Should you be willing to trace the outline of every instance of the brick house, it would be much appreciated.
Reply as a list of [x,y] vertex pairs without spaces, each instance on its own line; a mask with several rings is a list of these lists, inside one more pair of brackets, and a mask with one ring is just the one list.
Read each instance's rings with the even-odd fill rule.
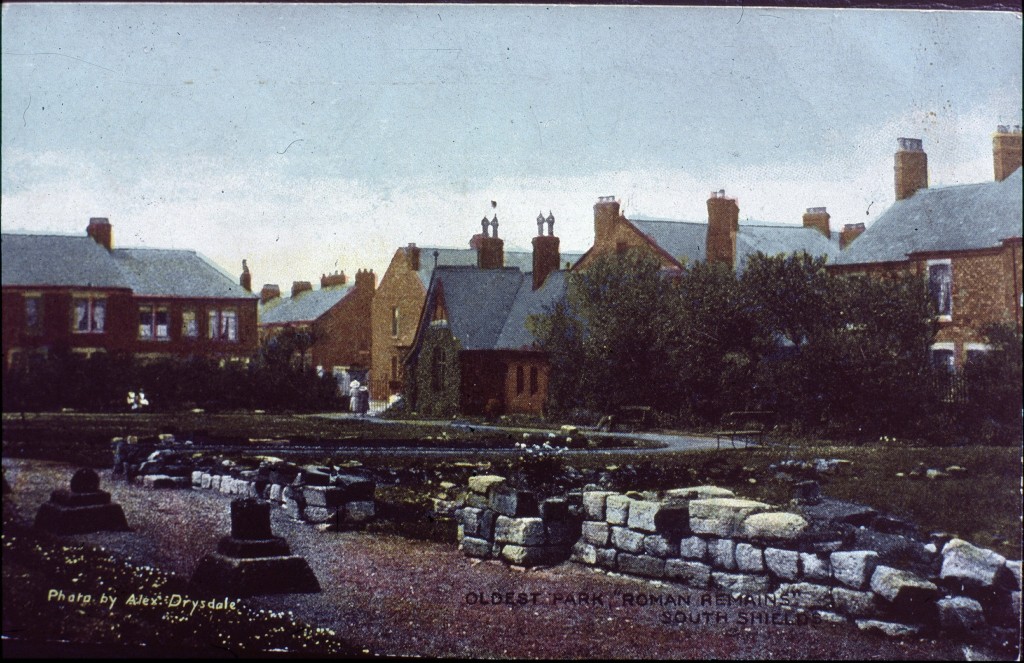
[[189,250],[114,248],[112,226],[106,218],[92,218],[85,236],[2,234],[3,353],[6,367],[28,354],[65,349],[88,355],[97,352],[126,352],[138,357],[184,356],[197,355],[233,359],[249,358],[257,349],[257,298],[243,285],[249,277],[246,267],[239,283],[201,255]]
[[1020,127],[1000,127],[993,137],[994,182],[933,188],[928,187],[927,157],[920,139],[900,138],[895,158],[896,202],[835,260],[830,268],[838,274],[917,274],[926,279],[937,308],[939,329],[932,350],[933,361],[952,370],[963,366],[973,352],[986,351],[983,329],[992,324],[1012,325],[1020,333],[1022,322],[1022,192]]
[[814,257],[839,255],[841,237],[834,237],[829,225],[830,217],[825,207],[809,208],[804,216],[802,225],[739,221],[739,208],[736,199],[726,197],[724,190],[711,193],[707,201],[708,223],[646,218],[626,218],[614,196],[600,197],[594,208],[595,243],[572,268],[585,269],[599,256],[614,252],[622,253],[629,249],[638,248],[652,253],[666,270],[677,270],[696,261],[722,263],[741,271],[748,256],[759,251],[767,255],[786,254],[804,252]]
[[434,266],[407,363],[414,384],[408,385],[406,391],[414,410],[430,415],[523,413],[542,414],[547,397],[549,367],[546,354],[537,349],[528,322],[530,316],[545,313],[547,308],[566,296],[566,272],[560,269],[559,239],[553,235],[553,218],[549,214],[548,234],[534,237],[530,271],[504,265],[502,240],[484,235],[479,248],[480,266]]
[[337,375],[352,371],[363,372],[369,369],[371,353],[371,308],[377,278],[372,270],[358,270],[353,283],[348,283],[344,273],[321,275],[321,288],[315,291],[309,281],[294,282],[290,297],[281,298],[277,285],[265,285],[261,292],[259,327],[261,341],[289,328],[312,335],[308,357],[303,358],[305,365],[318,367]]
[[[481,234],[474,237],[469,248],[461,249],[455,248],[421,247],[411,244],[396,251],[376,290],[372,306],[372,333],[371,390],[375,399],[382,399],[403,392],[403,364],[412,346],[434,268],[442,266],[479,266]],[[518,268],[522,272],[531,272],[533,257],[530,251],[502,251],[501,266]],[[566,261],[575,261],[581,254],[567,254],[561,258]]]

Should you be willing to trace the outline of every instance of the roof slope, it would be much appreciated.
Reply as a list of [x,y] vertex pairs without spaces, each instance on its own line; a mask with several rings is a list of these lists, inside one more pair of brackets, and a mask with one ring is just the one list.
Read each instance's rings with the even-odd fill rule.
[[912,197],[896,202],[889,208],[835,260],[834,264],[860,264],[904,261],[912,253],[979,249],[999,246],[1003,239],[1021,237],[1022,217],[1022,170],[1018,170],[1002,181],[919,190]]
[[2,247],[2,286],[56,286],[130,289],[131,283],[107,251],[89,237],[72,236],[13,234],[3,234],[0,240]]
[[266,305],[261,305],[259,313],[259,324],[282,324],[306,322],[312,322],[316,320],[345,298],[353,288],[353,284],[337,286],[302,292],[296,296],[273,300]]
[[493,349],[497,343],[520,288],[524,280],[524,273],[517,268],[487,269],[445,266],[435,269],[433,287],[442,289],[448,319],[449,328],[464,350],[480,350]]
[[[477,250],[472,248],[461,249],[430,247],[420,247],[420,269],[416,272],[425,288],[429,287],[430,282],[435,263],[434,252],[438,252],[436,266],[460,266],[477,267]],[[532,272],[532,264],[533,256],[532,251],[504,251],[504,267],[509,268],[517,268],[522,272]],[[563,264],[568,261],[574,263],[583,253],[561,253],[560,259]]]
[[188,250],[140,249],[125,248],[112,250],[111,255],[131,285],[133,291],[136,295],[193,298],[256,298],[254,294],[247,291],[229,276],[197,252]]
[[555,271],[550,273],[540,288],[532,290],[532,273],[526,273],[498,339],[495,344],[495,349],[524,350],[532,349],[536,340],[533,334],[528,330],[527,323],[530,316],[545,314],[558,302],[565,299],[567,288],[566,271]]

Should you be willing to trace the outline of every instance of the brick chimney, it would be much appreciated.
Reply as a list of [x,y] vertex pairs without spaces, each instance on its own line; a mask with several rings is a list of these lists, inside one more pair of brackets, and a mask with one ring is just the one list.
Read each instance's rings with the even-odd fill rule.
[[[540,213],[537,218],[538,234],[532,241],[533,248],[532,283],[533,291],[541,287],[549,274],[553,271],[558,270],[560,263],[559,238],[553,235],[553,225],[555,220],[553,215],[550,211],[547,219]],[[544,236],[543,228],[546,223],[549,232]]]
[[817,230],[829,239],[831,238],[830,225],[829,226],[830,217],[826,207],[815,207],[811,208],[807,208],[805,213],[802,218],[804,228],[813,228]]
[[739,208],[736,200],[732,198],[726,198],[724,189],[711,193],[707,201],[708,215],[708,226],[706,244],[706,260],[708,264],[719,263],[724,264],[731,268],[735,267],[736,248]]
[[919,189],[928,188],[927,155],[923,150],[922,139],[904,138],[898,138],[899,149],[895,154],[895,192],[896,200],[902,200],[910,197]]
[[[496,213],[492,220],[488,223],[485,216],[481,223],[483,232],[479,242],[477,266],[482,269],[501,269],[504,265],[503,240],[498,238],[498,219]],[[493,236],[488,234],[488,224],[493,230]]]
[[312,286],[311,282],[307,281],[294,281],[292,285],[291,292],[291,297],[294,298],[303,292],[310,291],[312,290]]
[[266,303],[281,296],[281,292],[280,287],[276,284],[264,284],[260,293],[260,299],[261,303]]
[[107,218],[97,217],[92,217],[89,221],[86,231],[88,236],[109,251],[112,249],[112,227]]
[[594,246],[604,243],[613,242],[614,232],[621,219],[620,205],[614,196],[600,196],[594,207],[594,229],[595,235]]
[[1022,133],[1020,125],[1012,127],[1000,125],[993,137],[993,152],[995,180],[1002,181],[1022,166]]
[[354,283],[357,290],[364,292],[373,293],[376,285],[376,277],[373,270],[358,269],[356,274]]
[[421,251],[419,247],[417,247],[415,243],[409,243],[405,251],[411,271],[418,271],[420,268],[420,255]]
[[865,225],[862,221],[861,223],[845,224],[840,234],[839,243],[840,241],[840,250],[844,249],[865,231]]
[[346,276],[343,271],[339,272],[337,271],[332,274],[322,274],[320,284],[321,289],[326,288],[344,285],[347,280]]
[[247,261],[243,258],[242,265],[242,270],[239,281],[240,285],[248,292],[252,292],[252,279],[251,274],[247,265]]

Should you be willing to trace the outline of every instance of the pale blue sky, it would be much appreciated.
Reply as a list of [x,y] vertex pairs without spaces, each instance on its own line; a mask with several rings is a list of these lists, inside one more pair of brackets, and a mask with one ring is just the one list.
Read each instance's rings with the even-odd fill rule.
[[233,274],[248,257],[256,283],[314,280],[324,271],[373,267],[381,274],[396,247],[406,244],[464,246],[494,198],[508,246],[528,247],[538,209],[553,210],[564,248],[584,250],[592,240],[592,204],[599,195],[617,195],[628,213],[703,221],[708,190],[724,188],[740,200],[741,217],[797,224],[805,207],[828,206],[836,231],[845,223],[873,220],[892,200],[892,155],[898,135],[924,138],[934,186],[992,179],[991,134],[997,124],[1021,124],[1021,16],[1007,13],[626,7],[289,5],[4,5],[2,27],[2,224],[4,231],[82,233],[90,216],[109,216],[119,245],[197,248]]

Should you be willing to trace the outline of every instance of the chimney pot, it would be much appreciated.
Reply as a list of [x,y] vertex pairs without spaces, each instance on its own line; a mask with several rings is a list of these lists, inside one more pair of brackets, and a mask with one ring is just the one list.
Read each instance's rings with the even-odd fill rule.
[[252,279],[251,274],[247,265],[247,260],[243,258],[242,265],[242,272],[240,276],[239,283],[247,292],[252,292]]

